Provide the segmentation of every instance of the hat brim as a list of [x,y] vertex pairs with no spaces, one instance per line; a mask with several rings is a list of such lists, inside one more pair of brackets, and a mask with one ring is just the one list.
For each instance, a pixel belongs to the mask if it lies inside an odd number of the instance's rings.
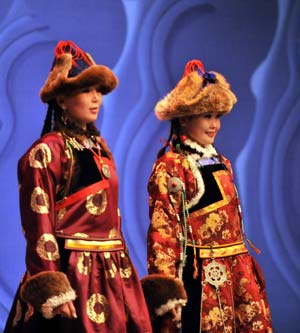
[[203,78],[199,76],[197,72],[193,72],[181,79],[173,90],[155,105],[155,114],[159,120],[170,120],[187,116],[198,115],[210,112],[217,112],[221,114],[226,114],[230,112],[237,101],[235,94],[231,91],[230,86],[222,75],[216,72],[214,72],[216,76],[216,83],[209,84],[202,89]]
[[97,87],[102,94],[107,94],[113,90],[118,85],[118,79],[110,69],[103,65],[93,65],[87,68],[75,77],[67,77],[72,64],[72,58],[71,54],[62,54],[56,62],[56,64],[50,73],[45,83],[40,92],[40,96],[43,102],[47,102],[56,98],[57,96],[62,94],[67,95],[75,93],[86,87],[93,86]]

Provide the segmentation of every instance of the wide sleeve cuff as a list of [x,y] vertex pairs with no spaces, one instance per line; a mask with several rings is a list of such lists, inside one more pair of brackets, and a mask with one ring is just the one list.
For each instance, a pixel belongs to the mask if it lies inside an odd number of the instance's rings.
[[46,271],[34,275],[27,280],[23,285],[21,291],[21,298],[32,306],[36,310],[42,313],[45,318],[49,319],[54,317],[53,310],[57,307],[67,302],[75,300],[76,296],[75,291],[73,290],[67,277],[64,273],[55,271]]

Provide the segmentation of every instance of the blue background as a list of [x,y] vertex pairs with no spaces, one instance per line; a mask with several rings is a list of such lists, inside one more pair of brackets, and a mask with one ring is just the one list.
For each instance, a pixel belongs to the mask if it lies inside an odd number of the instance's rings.
[[120,205],[123,217],[123,230],[133,260],[142,277],[146,272],[146,231],[149,223],[146,185],[157,151],[168,134],[168,123],[160,123],[153,117],[154,104],[171,89],[181,77],[186,61],[195,58],[201,59],[207,69],[221,72],[230,82],[240,101],[230,115],[222,119],[222,129],[216,141],[217,148],[232,160],[243,206],[245,227],[249,238],[262,250],[262,255],[256,257],[264,270],[275,333],[299,333],[300,287],[300,229],[299,225],[300,209],[299,201],[300,187],[299,169],[300,123],[300,55],[299,50],[300,30],[300,0],[180,0],[54,0],[50,1],[32,0],[0,0],[0,182],[1,186],[0,217],[0,331],[2,331],[15,291],[24,271],[24,243],[18,211],[18,186],[16,176],[17,160],[40,134],[47,107],[40,102],[38,93],[48,74],[53,58],[53,50],[58,40],[71,39],[92,54],[96,62],[111,66],[121,81],[116,91],[105,97],[98,125],[114,153],[120,178]]

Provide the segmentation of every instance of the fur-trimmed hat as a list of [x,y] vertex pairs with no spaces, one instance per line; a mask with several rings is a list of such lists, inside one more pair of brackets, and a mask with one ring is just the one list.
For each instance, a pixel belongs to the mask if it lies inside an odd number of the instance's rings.
[[73,41],[61,41],[56,45],[55,52],[55,56],[51,70],[47,79],[40,91],[40,96],[43,102],[47,102],[53,99],[60,94],[69,94],[84,87],[94,86],[98,86],[103,95],[110,92],[118,85],[118,79],[110,69],[103,65],[97,65],[89,54],[80,49]]
[[187,296],[182,281],[176,278],[169,277],[161,274],[151,274],[141,279],[142,287],[150,316],[152,319],[156,317],[162,316],[171,310],[178,306],[185,306],[187,301]]
[[184,74],[182,78],[173,90],[155,105],[155,114],[159,120],[170,120],[172,119],[186,116],[197,115],[213,111],[225,114],[229,113],[237,101],[235,94],[230,90],[230,86],[224,77],[219,73],[211,71],[212,72],[206,72],[201,61],[197,60],[191,60],[186,64]]
[[54,316],[53,311],[55,308],[69,301],[75,300],[76,296],[75,292],[72,288],[67,277],[64,273],[56,271],[46,271],[34,275],[27,280],[22,286],[21,293],[21,297],[24,301],[28,303],[36,310],[42,313],[45,318],[49,319]]

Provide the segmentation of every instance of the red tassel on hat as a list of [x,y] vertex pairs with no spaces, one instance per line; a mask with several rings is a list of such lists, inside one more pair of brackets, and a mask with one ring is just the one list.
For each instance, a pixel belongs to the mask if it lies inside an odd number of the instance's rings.
[[203,73],[205,73],[205,71],[203,63],[199,60],[198,60],[195,59],[190,61],[186,64],[183,76],[184,77],[186,76],[197,69],[201,71]]
[[87,56],[85,52],[80,49],[75,43],[69,40],[70,41],[60,41],[57,45],[55,49],[55,56],[56,58],[65,53],[71,53],[72,55],[72,66],[77,67],[78,65],[75,60],[83,59],[89,65],[94,65],[91,61]]

